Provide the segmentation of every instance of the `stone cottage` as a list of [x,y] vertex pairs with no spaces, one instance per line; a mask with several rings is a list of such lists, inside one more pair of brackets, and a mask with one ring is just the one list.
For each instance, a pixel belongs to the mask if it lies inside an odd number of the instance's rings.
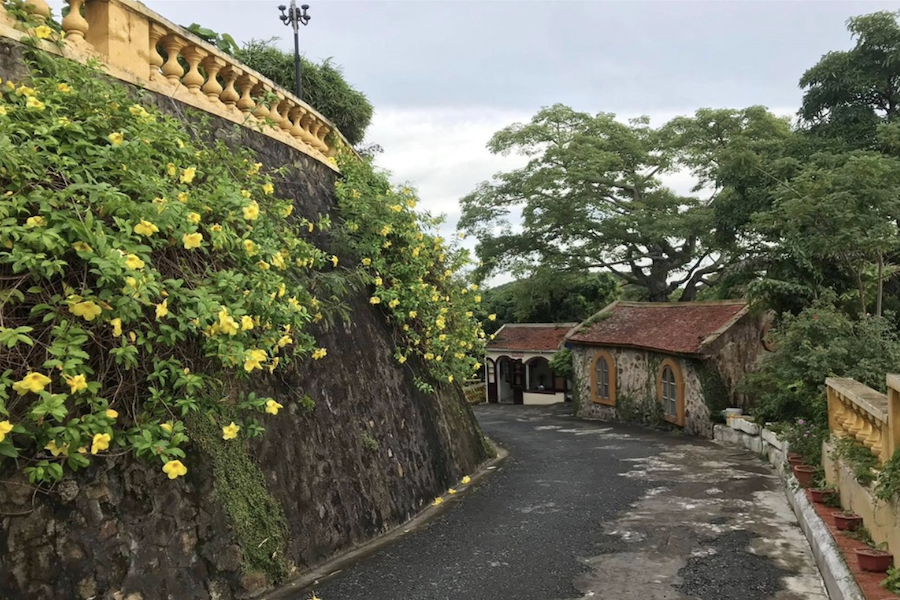
[[486,349],[485,372],[487,400],[491,403],[536,404],[549,404],[564,401],[569,387],[568,379],[554,374],[549,363],[566,335],[576,323],[542,324],[505,324],[495,334]]
[[728,407],[744,407],[745,399],[735,390],[743,375],[756,369],[764,349],[763,339],[770,321],[769,315],[751,312],[744,301],[656,303],[615,302],[573,329],[566,335],[565,346],[572,350],[574,389],[579,415],[609,420],[648,421],[666,420],[691,434],[712,437],[711,416]]

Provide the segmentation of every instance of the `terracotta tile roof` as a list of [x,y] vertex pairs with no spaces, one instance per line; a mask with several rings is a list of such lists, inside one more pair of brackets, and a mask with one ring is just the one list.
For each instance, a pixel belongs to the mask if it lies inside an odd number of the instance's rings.
[[505,324],[496,334],[495,339],[490,341],[487,346],[488,350],[545,351],[555,351],[565,336],[576,324],[572,323],[562,323],[558,324]]
[[710,342],[709,336],[720,333],[736,322],[746,311],[746,303],[741,301],[713,302],[654,303],[618,302],[612,304],[577,328],[568,338],[569,342],[598,345],[623,346],[645,348],[670,353],[699,354],[705,341]]

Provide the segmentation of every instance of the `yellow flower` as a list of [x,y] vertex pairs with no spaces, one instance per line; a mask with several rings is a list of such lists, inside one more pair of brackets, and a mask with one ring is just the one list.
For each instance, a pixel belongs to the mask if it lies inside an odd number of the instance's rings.
[[381,286],[383,283],[383,281],[381,277],[380,276],[374,278],[374,284],[377,286]]
[[[51,440],[45,447],[44,449],[49,450],[53,457],[57,457],[61,455],[68,456],[68,452],[69,444],[64,444],[61,446],[57,445],[56,440]],[[3,438],[2,433],[2,429],[0,429],[0,442]]]
[[338,265],[339,260],[337,256],[335,255],[334,255],[330,258],[334,268],[335,266],[335,269]]
[[268,195],[270,195],[274,193],[274,188],[272,184],[268,182],[262,186],[262,188],[264,193]]
[[0,421],[0,443],[5,439],[5,436],[11,432],[14,426],[7,420],[3,420],[5,421]]
[[[16,96],[23,96],[30,97],[36,94],[35,90],[31,88],[24,85],[21,85],[15,92]],[[14,86],[11,81],[7,81],[6,85],[8,90],[10,90],[10,86]]]
[[431,360],[434,358],[434,354],[430,352],[429,352],[424,355],[425,360]]
[[287,345],[292,343],[292,339],[290,336],[286,335],[284,336],[283,336],[278,340],[277,344],[279,348],[283,348]]
[[42,227],[46,225],[46,222],[43,216],[31,216],[26,221],[26,226],[30,228],[38,227]]
[[240,430],[240,426],[237,425],[232,421],[229,425],[222,427],[223,437],[224,440],[229,440],[237,438],[238,434]]
[[314,223],[310,222],[308,224],[308,229],[309,233],[312,233],[314,230]]
[[286,265],[284,260],[284,256],[280,253],[276,253],[278,254],[273,255],[271,261],[272,261],[272,265],[281,270],[286,269]]
[[397,361],[401,364],[405,363],[407,359],[406,357],[401,355],[397,359]]
[[43,111],[45,107],[45,104],[37,99],[37,98],[33,96],[29,96],[26,101],[26,107],[38,111]]
[[80,374],[70,377],[66,376],[66,382],[70,389],[70,393],[74,394],[88,388],[85,375]]
[[466,311],[465,316],[471,318],[473,316],[473,312],[471,311]]
[[440,329],[444,329],[446,327],[446,323],[443,317],[439,317],[435,322],[436,326]]
[[91,454],[96,454],[101,451],[108,449],[111,441],[111,435],[106,433],[98,433],[93,436],[93,439],[91,449]]
[[182,170],[180,178],[180,182],[184,184],[191,184],[196,174],[196,167],[190,167]]
[[143,268],[146,264],[140,258],[133,254],[129,254],[126,259],[126,268],[133,270],[138,270]]
[[116,318],[109,321],[113,328],[113,336],[122,336],[122,323],[120,318]]
[[292,213],[294,209],[294,205],[288,205],[284,210],[282,214],[285,218],[289,217]]
[[202,234],[198,232],[188,234],[184,234],[182,239],[183,243],[185,249],[193,249],[201,247],[203,238]]
[[249,199],[251,197],[251,193],[247,190],[243,189],[240,192],[241,196],[245,198],[245,199]]
[[432,505],[434,506],[438,506],[442,504],[443,503],[443,499],[439,497],[436,497],[433,502]]
[[243,215],[245,219],[250,221],[255,220],[259,217],[259,207],[257,201],[251,201],[250,204],[243,208]]
[[361,261],[364,266],[369,266],[371,263],[371,259],[369,258],[363,258],[362,261]]
[[258,349],[248,350],[245,357],[244,367],[245,371],[250,372],[256,369],[261,369],[261,362],[267,358],[266,352]]
[[313,359],[318,360],[324,358],[327,354],[327,349],[323,348],[319,348],[313,352],[312,357]]
[[270,268],[270,264],[265,261],[261,260],[257,262],[257,266],[262,270],[269,270]]
[[387,236],[391,231],[391,227],[388,225],[384,225],[380,232],[381,236]]
[[148,221],[142,219],[134,228],[135,233],[148,237],[160,230],[152,223]]
[[254,325],[252,317],[244,315],[241,320],[241,329],[245,331],[253,329]]
[[62,93],[70,93],[72,89],[68,84],[64,83],[59,83],[57,86],[57,91],[61,92]]
[[45,25],[41,25],[36,28],[34,32],[36,37],[43,39],[48,39],[52,34],[53,30],[49,27]]
[[168,314],[167,299],[163,299],[165,300],[161,303],[155,305],[156,307],[155,315],[157,320],[164,318]]
[[248,175],[255,175],[259,173],[261,166],[262,168],[262,163],[254,163],[248,171],[247,170]]
[[449,375],[448,378],[448,382],[452,383],[454,379],[453,375]]
[[[221,332],[230,335],[235,335],[238,331],[239,327],[237,322],[230,315],[227,309],[223,308],[218,314],[219,320],[218,325]],[[252,326],[252,319],[251,324]]]
[[101,314],[102,308],[92,301],[82,301],[70,306],[69,310],[73,314],[81,317],[89,322]]
[[388,304],[390,308],[394,308],[399,305],[400,301],[397,299],[392,299]]
[[476,303],[480,303],[481,301],[481,297],[480,295],[476,295],[475,297],[474,295],[474,300]]
[[168,433],[171,433],[173,429],[173,423],[170,421],[163,423],[159,426]]
[[117,419],[118,415],[118,412],[113,409],[107,409],[105,412],[105,416],[110,419],[113,420]]
[[401,212],[402,210],[402,206],[398,204],[395,204],[390,207],[393,212]]
[[187,203],[189,197],[187,193],[185,192],[180,192],[177,197],[177,200],[183,203]]
[[286,287],[284,283],[280,283],[277,291],[277,295],[279,298],[284,296],[286,292]]
[[493,314],[493,313],[489,315],[488,318],[491,321],[495,321],[496,319],[496,314]]
[[467,475],[462,478],[461,483],[465,484],[469,484],[471,481],[471,480],[470,476]]
[[409,318],[416,318],[417,316],[417,311],[414,310],[409,312]]
[[457,492],[457,490],[453,488],[449,488],[447,493],[451,495],[456,494]]
[[[4,116],[8,114],[8,112],[6,108],[2,106],[0,106],[0,116]],[[63,118],[67,121],[69,120],[61,117],[60,121],[62,121]],[[60,124],[64,124],[62,125],[68,124],[60,122]]]
[[269,399],[265,405],[265,412],[273,415],[277,415],[278,411],[284,407],[273,399]]
[[247,255],[252,257],[257,253],[255,247],[253,240],[244,240],[243,245],[245,251]]
[[375,305],[380,304],[381,300],[379,297],[375,296],[371,297],[369,303]]
[[174,480],[180,476],[186,475],[187,469],[185,465],[179,460],[169,460],[162,468],[163,472],[167,474],[170,480]]
[[201,221],[201,215],[195,212],[192,212],[187,215],[187,219],[192,223],[197,224]]
[[115,146],[121,145],[124,141],[124,134],[120,132],[114,132],[109,134],[108,138],[111,143]]
[[291,305],[292,309],[296,311],[300,311],[302,307],[295,297],[291,297],[288,301],[288,304]]

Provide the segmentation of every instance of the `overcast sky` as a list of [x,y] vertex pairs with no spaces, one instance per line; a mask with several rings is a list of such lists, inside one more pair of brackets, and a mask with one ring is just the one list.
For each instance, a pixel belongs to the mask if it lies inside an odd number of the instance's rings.
[[[492,157],[484,147],[492,133],[513,122],[526,120],[542,106],[560,102],[587,112],[614,112],[625,117],[648,114],[656,124],[701,107],[741,107],[760,103],[779,113],[792,114],[802,98],[797,83],[802,73],[828,51],[848,48],[852,43],[844,25],[848,17],[881,10],[900,10],[900,1],[833,0],[829,1],[569,1],[303,0],[310,4],[311,23],[301,30],[301,52],[315,60],[331,57],[342,66],[347,80],[367,95],[376,109],[367,140],[385,148],[378,163],[394,172],[395,179],[416,184],[428,209],[447,214],[452,226],[458,215],[458,199],[495,172],[520,164],[516,158]],[[196,22],[217,31],[230,33],[238,42],[279,36],[282,49],[293,51],[291,31],[279,22],[278,0],[146,0],[147,6],[183,26]]]

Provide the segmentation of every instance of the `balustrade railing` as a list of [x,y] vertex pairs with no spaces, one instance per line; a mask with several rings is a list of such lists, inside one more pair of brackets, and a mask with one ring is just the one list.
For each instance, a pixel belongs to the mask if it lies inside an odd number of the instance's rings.
[[[335,151],[327,142],[329,133],[340,134],[326,118],[285,89],[139,3],[128,0],[66,0],[70,10],[61,23],[66,41],[63,55],[76,59],[99,58],[106,66],[110,74],[241,124],[252,127],[269,136],[278,139],[335,168],[328,159]],[[0,35],[15,35],[14,20],[6,13],[5,0],[0,0]],[[47,19],[51,10],[45,0],[25,0],[35,18]]]
[[897,429],[900,423],[900,376],[890,374],[887,379],[889,390],[888,396],[852,379],[846,378],[826,378],[826,389],[828,405],[829,426],[832,433],[838,437],[852,437],[874,453],[882,464],[892,456],[900,438]]

